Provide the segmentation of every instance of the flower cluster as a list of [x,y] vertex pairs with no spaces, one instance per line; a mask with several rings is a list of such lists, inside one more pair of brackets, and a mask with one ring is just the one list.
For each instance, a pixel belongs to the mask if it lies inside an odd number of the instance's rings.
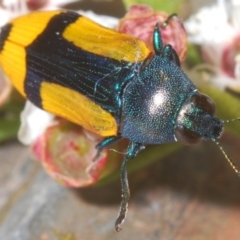
[[206,74],[205,77],[206,82],[221,89],[230,89],[240,93],[240,18],[239,20],[240,6],[239,1],[229,1],[217,0],[215,4],[202,8],[195,14],[190,17],[184,24],[186,28],[189,37],[189,41],[200,46],[205,64],[200,69],[206,73],[210,73],[206,81]]

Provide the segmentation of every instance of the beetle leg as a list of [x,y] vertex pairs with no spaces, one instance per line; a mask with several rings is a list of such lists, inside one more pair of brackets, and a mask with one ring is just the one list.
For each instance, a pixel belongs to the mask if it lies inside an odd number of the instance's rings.
[[177,17],[178,17],[176,13],[169,15],[167,19],[162,23],[156,23],[153,33],[153,42],[154,50],[157,55],[161,55],[163,47],[163,43],[161,35],[160,28],[164,28],[168,25],[172,18]]
[[120,136],[110,136],[112,137],[108,137],[102,140],[101,142],[97,144],[96,148],[100,151],[109,146],[120,140],[122,137]]
[[[175,14],[171,14],[162,24],[158,23],[160,22],[156,23],[153,33],[153,44],[155,53],[160,56],[162,55],[164,56],[168,55],[169,56],[168,58],[174,62],[179,66],[180,66],[180,61],[178,56],[175,50],[169,45],[164,46],[163,43],[160,28],[164,28],[168,25],[172,18],[177,17],[177,15]],[[168,48],[171,47],[171,49]]]
[[113,144],[118,141],[123,137],[119,136],[110,136],[112,137],[108,137],[104,139],[99,143],[96,146],[96,148],[98,151],[95,157],[94,156],[94,161],[99,157],[102,150],[107,147]]
[[139,143],[131,142],[128,147],[127,154],[124,158],[121,168],[121,175],[122,199],[120,206],[120,211],[115,223],[115,227],[116,231],[120,231],[121,230],[120,225],[124,222],[127,212],[128,206],[128,202],[130,197],[130,193],[128,181],[127,170],[127,161],[132,158],[136,156],[139,152],[145,148],[145,146]]
[[153,34],[153,42],[154,50],[157,55],[161,55],[163,47],[163,44],[160,29],[159,31],[160,25],[159,21],[155,26]]

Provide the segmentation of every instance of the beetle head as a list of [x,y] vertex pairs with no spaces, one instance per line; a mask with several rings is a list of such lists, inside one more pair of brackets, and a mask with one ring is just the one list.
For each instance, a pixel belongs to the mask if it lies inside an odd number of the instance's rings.
[[192,145],[197,143],[201,140],[211,140],[217,144],[224,155],[236,173],[240,176],[240,172],[239,169],[228,155],[220,144],[219,145],[218,139],[221,135],[223,131],[223,124],[228,123],[234,121],[239,121],[240,118],[233,119],[229,120],[219,120],[215,115],[215,105],[213,101],[207,96],[199,92],[195,92],[183,105],[179,112],[176,122],[175,133],[175,139],[187,145]]
[[213,101],[207,96],[197,91],[188,99],[186,101],[181,108],[177,118],[175,130],[175,135],[176,139],[183,143],[183,144],[190,145],[198,143],[201,139],[206,140],[211,140],[215,141],[219,138],[223,130],[223,123],[215,115],[215,105]]

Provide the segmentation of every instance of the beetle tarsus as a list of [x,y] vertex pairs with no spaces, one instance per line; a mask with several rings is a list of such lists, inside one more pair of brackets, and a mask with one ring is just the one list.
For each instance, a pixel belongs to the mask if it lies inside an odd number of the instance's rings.
[[177,17],[179,16],[175,13],[172,14],[168,16],[168,17],[161,25],[162,28],[165,28],[173,18]]

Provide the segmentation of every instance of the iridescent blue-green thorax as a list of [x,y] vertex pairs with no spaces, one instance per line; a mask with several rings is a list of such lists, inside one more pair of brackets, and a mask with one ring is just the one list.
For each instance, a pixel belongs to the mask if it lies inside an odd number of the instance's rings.
[[127,138],[135,142],[140,142],[144,144],[158,144],[171,142],[175,142],[174,131],[177,117],[182,105],[189,96],[193,95],[196,90],[195,86],[178,66],[167,58],[165,58],[155,55],[149,64],[141,71],[137,74],[133,80],[129,82],[125,89],[123,97],[122,119],[122,123],[120,131],[122,136]]

